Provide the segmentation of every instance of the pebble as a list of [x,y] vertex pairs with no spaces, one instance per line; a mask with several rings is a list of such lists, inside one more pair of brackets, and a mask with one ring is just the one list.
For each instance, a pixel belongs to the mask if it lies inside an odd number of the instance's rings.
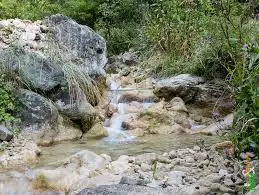
[[200,151],[200,147],[198,146],[194,146],[193,149],[195,151]]

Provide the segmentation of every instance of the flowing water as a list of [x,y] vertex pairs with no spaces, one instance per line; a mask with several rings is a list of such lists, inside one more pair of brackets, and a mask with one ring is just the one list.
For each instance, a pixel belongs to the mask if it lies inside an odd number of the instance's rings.
[[[113,81],[112,80],[110,87],[111,95],[110,100],[110,104],[117,108],[118,112],[113,118],[112,123],[104,123],[109,125],[105,125],[109,135],[107,138],[97,140],[84,138],[74,142],[66,142],[49,147],[42,148],[42,154],[40,158],[38,166],[57,166],[59,161],[61,161],[75,153],[86,149],[94,152],[98,154],[104,153],[110,155],[114,161],[121,155],[136,155],[149,152],[154,152],[160,154],[165,152],[169,152],[174,149],[190,147],[202,143],[206,146],[222,141],[220,137],[214,136],[180,134],[162,135],[147,135],[143,137],[137,137],[129,135],[122,128],[122,123],[130,113],[126,113],[125,110],[127,103],[119,103],[119,100],[122,94],[126,91],[136,92],[140,90],[147,90],[143,89],[121,88],[119,84]],[[142,111],[155,103],[149,101],[141,103]],[[193,129],[197,128],[197,125],[193,124]]]

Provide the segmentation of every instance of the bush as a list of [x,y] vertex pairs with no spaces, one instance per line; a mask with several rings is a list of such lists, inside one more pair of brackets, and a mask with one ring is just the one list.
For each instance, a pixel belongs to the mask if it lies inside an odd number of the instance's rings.
[[7,121],[11,121],[14,120],[13,114],[15,110],[15,100],[12,93],[12,86],[11,86],[5,82],[4,81],[4,74],[0,73],[0,124],[3,122]]
[[145,42],[147,39],[145,38],[144,29],[143,19],[145,10],[147,10],[147,5],[139,3],[137,0],[125,0],[113,1],[107,0],[102,4],[98,7],[99,17],[95,25],[95,29],[107,40],[108,48],[110,54],[118,54],[127,50],[132,47],[139,50],[143,50],[146,46]]

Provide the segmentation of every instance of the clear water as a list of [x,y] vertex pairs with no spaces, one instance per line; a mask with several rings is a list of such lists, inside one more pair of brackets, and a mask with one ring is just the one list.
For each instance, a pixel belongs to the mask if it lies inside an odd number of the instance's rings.
[[94,139],[90,140],[84,139],[72,142],[66,142],[49,147],[43,147],[38,166],[50,166],[59,165],[56,162],[63,160],[79,151],[84,150],[89,150],[99,154],[105,153],[111,156],[113,160],[116,160],[119,156],[124,155],[134,156],[143,153],[154,152],[159,154],[163,154],[165,152],[169,152],[174,149],[185,148],[191,148],[196,145],[200,144],[201,140],[204,140],[206,146],[222,141],[221,137],[213,136],[198,135],[178,134],[171,134],[169,135],[147,135],[143,137],[139,137],[132,140],[111,142],[112,141],[104,139],[96,140]]

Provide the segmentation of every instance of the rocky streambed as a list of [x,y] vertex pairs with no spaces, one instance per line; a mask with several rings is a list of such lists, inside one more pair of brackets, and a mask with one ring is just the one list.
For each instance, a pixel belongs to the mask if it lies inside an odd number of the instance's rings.
[[[247,180],[240,171],[243,167],[233,155],[233,144],[227,140],[226,136],[230,131],[233,118],[231,96],[220,80],[208,81],[195,75],[183,74],[166,78],[153,78],[140,66],[137,53],[132,50],[118,56],[114,56],[107,60],[106,55],[107,51],[105,40],[91,29],[61,15],[56,15],[37,22],[24,21],[17,19],[0,21],[0,32],[3,37],[0,41],[1,66],[7,61],[8,66],[24,84],[15,93],[23,108],[19,115],[23,120],[20,134],[15,136],[7,129],[12,127],[7,123],[0,126],[0,137],[3,150],[0,155],[0,194],[110,194],[115,195],[134,194],[174,194],[178,195],[215,194],[244,194],[244,184]],[[71,86],[75,87],[79,83],[68,83],[75,78],[65,74],[72,67],[76,76],[91,79],[86,88],[82,87],[76,90],[77,99],[72,95]],[[89,91],[89,86],[94,88],[98,86],[101,90],[100,97],[94,96]],[[243,153],[243,158],[257,159],[252,153]],[[17,66],[14,55],[19,57],[19,62],[21,66]]]

